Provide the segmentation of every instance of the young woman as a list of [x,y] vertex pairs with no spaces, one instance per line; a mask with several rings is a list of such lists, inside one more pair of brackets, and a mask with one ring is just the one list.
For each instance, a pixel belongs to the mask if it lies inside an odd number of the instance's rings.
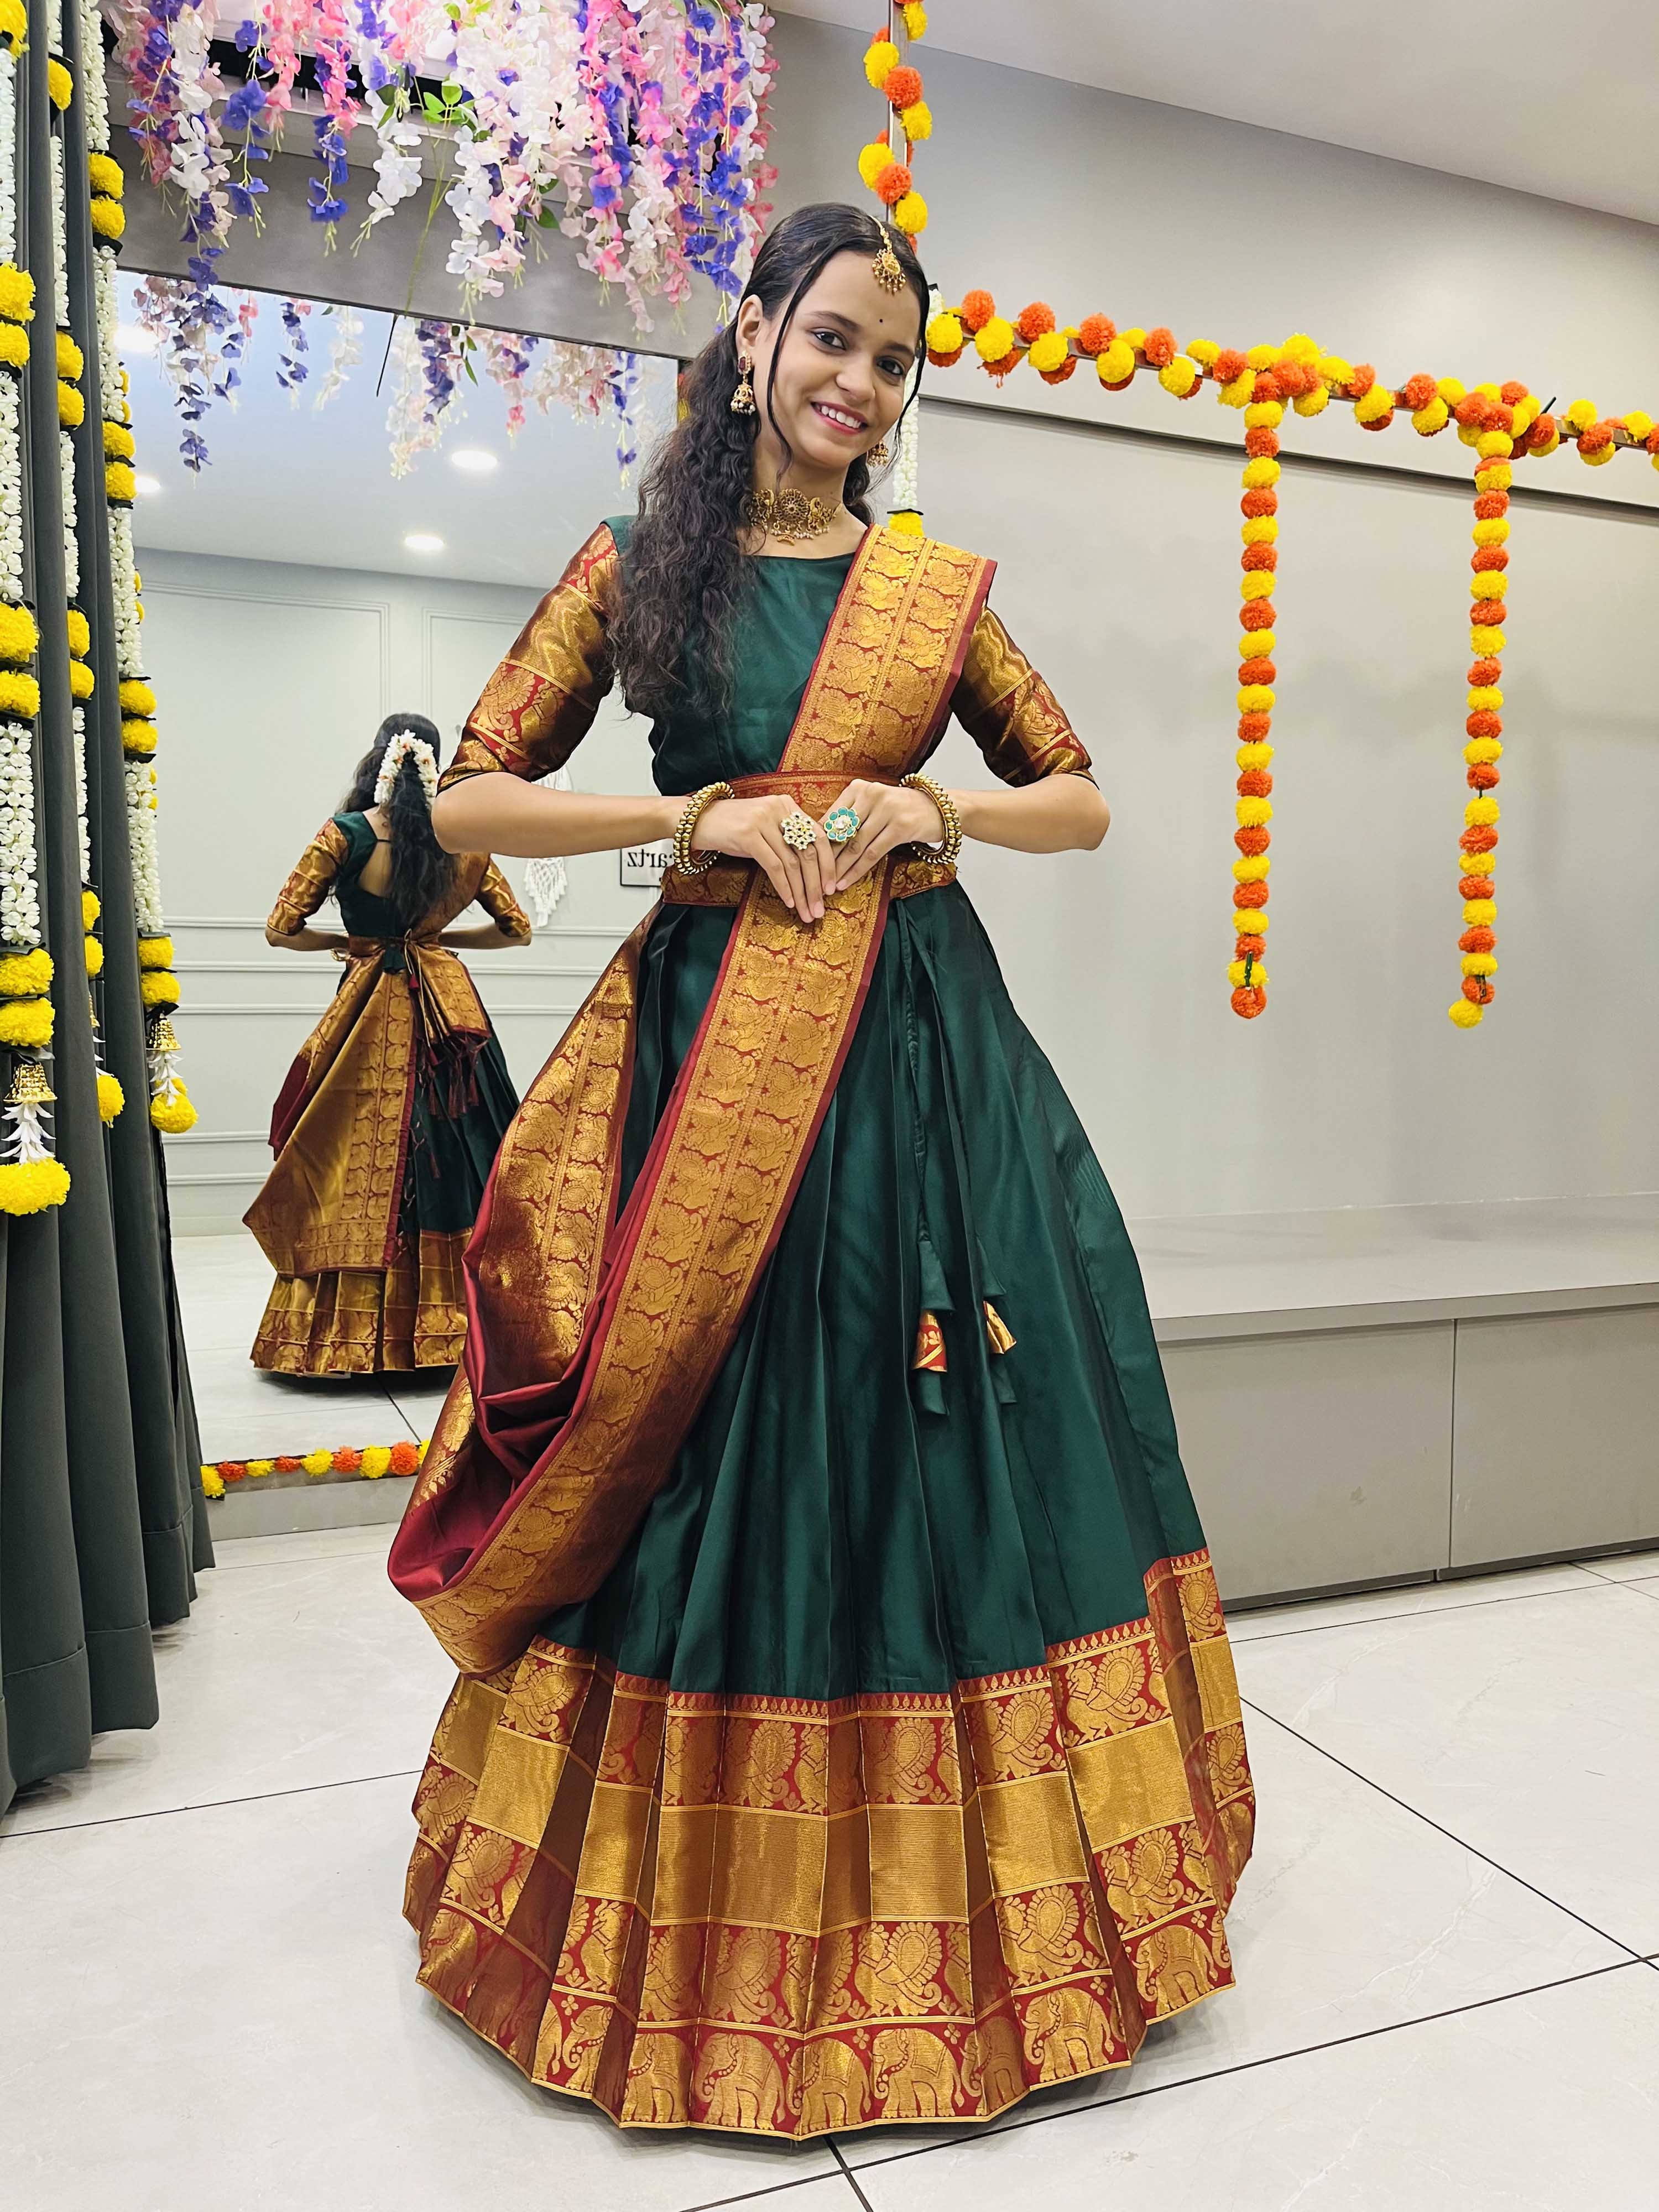
[[[266,926],[267,942],[281,950],[332,953],[346,964],[337,994],[295,1062],[272,1110],[273,1170],[246,1218],[277,1273],[251,1354],[258,1367],[305,1375],[371,1374],[456,1363],[466,1326],[459,1263],[497,1147],[518,1104],[500,1047],[470,976],[454,951],[527,944],[531,926],[495,863],[481,852],[453,855],[437,842],[432,827],[439,732],[424,716],[390,715],[360,764],[342,810],[320,829],[287,882]],[[337,897],[345,933],[312,929],[309,919],[330,894]],[[492,919],[474,927],[448,927],[476,899]]]
[[[1147,2027],[1231,1981],[1222,1919],[1251,1841],[1252,1800],[1229,1651],[1133,1253],[1078,1119],[1012,1006],[953,864],[964,836],[1037,854],[1100,843],[1109,814],[1065,714],[987,606],[988,562],[872,525],[867,489],[915,381],[927,289],[908,245],[848,207],[798,210],[767,239],[735,319],[690,371],[684,416],[647,479],[640,519],[594,532],[474,711],[434,818],[446,844],[566,854],[672,836],[662,902],[609,967],[508,1131],[467,1257],[470,1339],[392,1556],[392,1572],[462,1669],[421,1784],[408,1900],[427,1986],[538,2083],[589,2097],[622,2122],[798,2136],[883,2121],[988,2118],[1036,2087],[1128,2063]],[[562,794],[527,783],[569,755],[612,682],[652,725],[658,799]],[[921,768],[953,711],[1004,787],[945,792]]]

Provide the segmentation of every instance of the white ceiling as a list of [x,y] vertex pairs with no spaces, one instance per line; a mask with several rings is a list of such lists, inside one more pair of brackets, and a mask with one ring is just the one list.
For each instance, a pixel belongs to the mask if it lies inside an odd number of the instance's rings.
[[[515,445],[507,439],[505,396],[490,382],[465,386],[464,417],[449,429],[441,450],[420,456],[408,477],[392,477],[386,423],[393,370],[378,397],[374,386],[392,319],[365,313],[362,364],[320,413],[312,396],[326,365],[331,330],[320,313],[310,317],[310,386],[295,407],[275,381],[282,331],[276,301],[266,296],[244,364],[238,406],[215,404],[200,427],[213,459],[197,477],[178,458],[179,427],[158,360],[127,350],[140,476],[155,478],[159,490],[139,497],[134,526],[139,547],[546,587],[576,544],[604,514],[632,510],[635,496],[619,487],[613,419],[585,421],[560,405],[544,416],[532,405]],[[672,363],[643,364],[651,420],[664,422],[672,403]],[[486,477],[462,473],[448,454],[466,447],[497,453],[500,465]],[[417,556],[403,546],[407,532],[441,536],[442,553]],[[122,280],[123,322],[131,325],[132,279]]]
[[[1275,9],[1258,0],[1184,0],[1184,5],[1113,0],[934,0],[919,64],[932,47],[1358,149],[1659,224],[1659,5],[1650,0],[1396,0],[1385,8],[1322,0]],[[868,31],[881,13],[866,0],[772,0],[780,11]],[[949,112],[936,109],[936,128],[949,131]],[[1009,150],[1035,160],[1036,149]]]

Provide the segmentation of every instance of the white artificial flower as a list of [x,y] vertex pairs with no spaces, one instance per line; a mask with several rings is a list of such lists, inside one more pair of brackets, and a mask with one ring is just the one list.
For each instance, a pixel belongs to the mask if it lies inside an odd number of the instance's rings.
[[75,491],[75,455],[72,437],[67,429],[59,429],[60,465],[63,492],[63,514],[66,595],[70,601],[78,599],[80,585],[78,539]]

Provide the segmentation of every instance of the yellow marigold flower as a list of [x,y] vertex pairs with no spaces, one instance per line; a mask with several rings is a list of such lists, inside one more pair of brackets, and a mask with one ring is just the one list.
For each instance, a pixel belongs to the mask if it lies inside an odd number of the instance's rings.
[[1497,517],[1476,521],[1473,530],[1473,543],[1480,546],[1505,544],[1510,533],[1510,525],[1505,517]]
[[1411,418],[1413,426],[1420,436],[1432,436],[1443,428],[1449,418],[1449,410],[1444,400],[1437,397],[1425,406],[1414,411]]
[[867,188],[873,190],[877,178],[894,158],[885,139],[867,143],[860,151],[858,157],[858,169],[861,179]]
[[85,661],[78,659],[70,659],[70,688],[73,699],[82,701],[91,696],[94,688],[94,678],[93,670]]
[[1495,900],[1484,898],[1465,900],[1462,910],[1465,926],[1490,926],[1495,921],[1497,912]]
[[1244,985],[1247,981],[1256,985],[1266,986],[1269,981],[1267,972],[1259,961],[1247,963],[1244,960],[1236,960],[1230,963],[1227,970],[1229,981],[1236,987]]
[[97,1101],[100,1121],[106,1126],[113,1123],[124,1109],[125,1097],[119,1079],[106,1071],[99,1070],[96,1078]]
[[1134,374],[1135,362],[1133,348],[1121,333],[1097,355],[1096,361],[1097,375],[1102,384],[1116,384],[1124,382]]
[[143,678],[125,678],[119,683],[119,702],[124,713],[153,716],[157,704],[154,692]]
[[176,1082],[171,1098],[152,1097],[149,1116],[153,1127],[163,1133],[183,1134],[194,1127],[198,1119],[197,1112],[182,1082]]
[[21,323],[33,319],[34,286],[33,276],[9,263],[0,264],[0,315],[11,321]]
[[173,942],[169,935],[151,936],[138,939],[138,954],[141,969],[163,969],[170,968],[173,955]]
[[947,310],[933,316],[927,325],[926,342],[930,350],[942,354],[953,354],[960,350],[964,342],[963,328],[957,314]]
[[137,495],[136,473],[131,465],[124,461],[110,460],[106,462],[105,475],[106,495],[110,500],[118,503],[132,504]]
[[14,670],[0,670],[0,714],[30,720],[40,712],[40,690],[38,683],[33,676]]
[[974,336],[975,349],[987,362],[997,362],[1005,359],[1014,349],[1017,336],[1013,325],[1005,317],[992,315]]
[[1266,684],[1246,684],[1239,687],[1236,694],[1237,707],[1240,713],[1270,712],[1275,702],[1275,694],[1272,686]]
[[321,1475],[330,1471],[332,1465],[332,1452],[319,1449],[306,1455],[301,1459],[302,1470],[309,1476]]
[[888,520],[888,527],[898,534],[911,538],[920,538],[924,535],[921,514],[915,510],[901,509],[890,511]]
[[274,1471],[274,1461],[268,1458],[249,1459],[246,1463],[248,1477],[256,1479],[267,1476]]
[[24,953],[0,956],[0,996],[9,999],[42,996],[50,990],[54,969],[51,957],[43,948]]
[[68,1194],[71,1182],[68,1171],[57,1158],[0,1164],[0,1209],[13,1214],[27,1214],[63,1203]]
[[28,356],[28,342],[26,331],[15,324],[0,323],[0,362],[20,370],[27,366]]
[[1575,432],[1579,432],[1590,427],[1599,417],[1597,410],[1593,402],[1581,398],[1571,403],[1565,411],[1565,420]]
[[1270,870],[1270,860],[1267,855],[1243,857],[1232,864],[1232,872],[1236,880],[1241,883],[1266,880]]
[[1484,1008],[1461,996],[1449,1008],[1449,1017],[1454,1024],[1463,1029],[1472,1029],[1483,1020]]
[[1069,344],[1059,331],[1042,333],[1030,345],[1028,357],[1031,367],[1041,373],[1049,373],[1060,368],[1069,356]]
[[1501,388],[1497,383],[1484,382],[1473,388],[1477,394],[1494,402],[1501,400]]
[[177,1006],[180,995],[176,975],[167,970],[147,970],[140,974],[141,998],[146,1006]]
[[914,191],[903,195],[891,210],[892,221],[896,228],[910,237],[919,234],[926,228],[928,218],[927,205],[922,195]]
[[1367,422],[1377,420],[1392,408],[1394,402],[1393,392],[1379,383],[1374,386],[1355,403],[1355,416],[1359,422]]
[[57,373],[59,378],[72,381],[77,380],[83,372],[84,360],[80,349],[67,332],[60,330],[56,334],[56,350]]
[[1264,797],[1242,797],[1236,801],[1236,818],[1241,827],[1262,827],[1273,818],[1273,807],[1271,800]]
[[0,660],[21,664],[26,663],[33,658],[39,643],[38,628],[30,611],[25,606],[0,604]]
[[864,64],[866,77],[873,88],[879,90],[892,70],[899,65],[900,56],[897,46],[884,39],[877,39],[865,51]]
[[1437,385],[1437,394],[1450,410],[1460,404],[1468,395],[1466,387],[1458,379],[1449,377],[1439,380]]
[[1618,448],[1612,442],[1594,451],[1586,451],[1581,444],[1579,450],[1579,457],[1587,465],[1598,466],[1604,465],[1613,459]]
[[1195,363],[1187,356],[1177,355],[1158,372],[1159,382],[1163,387],[1178,398],[1184,398],[1193,390],[1199,380],[1200,372]]
[[1510,489],[1513,480],[1512,463],[1498,459],[1486,464],[1476,471],[1474,480],[1477,489],[1482,493]]
[[1547,457],[1558,450],[1561,442],[1559,428],[1553,420],[1551,428],[1546,440],[1540,444],[1534,444],[1530,449],[1534,455]]
[[1469,688],[1467,694],[1467,703],[1471,711],[1500,711],[1504,702],[1504,694],[1500,687],[1494,685],[1476,685]]
[[1496,572],[1486,572],[1474,575],[1471,580],[1471,596],[1476,599],[1492,600],[1503,599],[1506,595],[1507,580],[1505,574]]
[[1644,444],[1656,426],[1654,418],[1644,410],[1637,410],[1624,416],[1624,427],[1632,439]]
[[86,971],[89,977],[94,977],[101,972],[104,963],[104,947],[94,934],[88,933],[83,938]]
[[1264,370],[1271,368],[1279,357],[1281,349],[1274,345],[1263,343],[1249,349],[1245,356],[1248,366],[1254,371]]
[[1301,362],[1318,362],[1319,349],[1316,342],[1305,333],[1295,333],[1284,343],[1283,353]]
[[[1485,657],[1501,653],[1504,645],[1504,634],[1501,628],[1489,624],[1478,624],[1471,626],[1470,641],[1472,648],[1476,654]],[[1501,609],[1493,610],[1501,613]]]
[[1246,544],[1273,543],[1277,539],[1279,527],[1276,517],[1261,516],[1248,520],[1241,527],[1241,539]]
[[73,97],[74,81],[69,68],[55,58],[49,58],[46,66],[48,94],[52,104],[61,112],[68,109]]
[[1271,573],[1258,571],[1246,572],[1242,577],[1240,587],[1242,598],[1247,600],[1271,597],[1273,587],[1273,578]]
[[49,998],[38,997],[0,1004],[0,1044],[15,1048],[42,1048],[52,1042],[54,1012]]
[[933,119],[930,107],[924,100],[900,111],[901,124],[908,139],[919,143],[930,138],[933,131]]
[[1271,657],[1276,643],[1276,632],[1271,629],[1255,632],[1245,632],[1239,641],[1239,656],[1242,660],[1259,657]]
[[1216,342],[1206,340],[1189,341],[1185,349],[1191,358],[1206,368],[1212,367],[1218,356],[1222,349]]
[[1255,378],[1255,372],[1247,368],[1237,378],[1218,387],[1218,398],[1220,404],[1240,409],[1247,409],[1254,392]]
[[[1476,872],[1490,877],[1494,875],[1499,855],[1496,849],[1474,856],[1465,854],[1460,849],[1455,855],[1459,875]],[[1474,867],[1473,861],[1478,858],[1478,871]]]
[[907,35],[913,41],[921,40],[925,36],[928,21],[927,9],[922,0],[902,0],[902,12]]
[[1270,925],[1270,917],[1266,909],[1250,908],[1236,908],[1233,915],[1233,925],[1237,933],[1243,934],[1265,934]]
[[1498,430],[1483,432],[1479,437],[1475,450],[1483,459],[1508,459],[1514,451],[1513,441],[1508,434]]
[[1460,442],[1471,450],[1475,449],[1482,433],[1478,424],[1460,423],[1456,434]]
[[27,12],[21,0],[0,0],[0,39],[14,56],[21,53],[27,40]]
[[1462,962],[1462,972],[1468,975],[1489,976],[1497,973],[1498,963],[1495,955],[1489,953],[1472,953],[1464,955]]
[[78,609],[71,607],[66,610],[66,628],[68,642],[71,653],[83,657],[89,652],[91,641],[89,623],[85,614]]
[[1351,381],[1353,374],[1352,365],[1342,357],[1332,355],[1321,357],[1316,363],[1319,374],[1327,386],[1345,385]]
[[1270,488],[1279,481],[1281,472],[1280,465],[1277,459],[1262,457],[1248,460],[1242,479],[1244,488],[1249,489]]
[[1284,407],[1279,401],[1252,401],[1243,410],[1246,427],[1277,428],[1283,421]]
[[119,164],[108,155],[94,152],[88,155],[88,173],[92,191],[119,200],[125,194],[125,176]]
[[1121,339],[1133,351],[1144,349],[1146,337],[1146,330],[1139,326],[1132,326],[1118,333]]
[[1470,765],[1488,764],[1494,763],[1501,757],[1503,750],[1502,740],[1492,738],[1468,739],[1464,748],[1463,757]]
[[1499,818],[1500,809],[1497,800],[1489,797],[1477,797],[1466,803],[1464,817],[1467,826],[1491,826],[1496,824]]
[[1265,769],[1270,765],[1274,751],[1273,744],[1263,739],[1242,744],[1236,751],[1236,763],[1241,770]]
[[68,428],[78,428],[85,418],[85,403],[83,394],[72,384],[60,380],[58,385],[58,410],[60,426]]
[[1330,395],[1329,389],[1322,382],[1308,392],[1298,396],[1292,404],[1297,415],[1305,418],[1316,416],[1323,411],[1329,404]]
[[364,1478],[373,1480],[384,1477],[389,1470],[391,1454],[389,1446],[368,1446],[362,1450],[361,1473]]
[[124,752],[130,756],[146,756],[155,751],[157,736],[156,726],[153,721],[134,718],[123,719],[121,728]]
[[1514,404],[1512,410],[1513,435],[1518,439],[1530,427],[1542,411],[1541,403],[1534,395],[1528,394]]
[[225,1495],[225,1486],[216,1466],[203,1462],[200,1466],[200,1479],[204,1496],[210,1499],[220,1499]]

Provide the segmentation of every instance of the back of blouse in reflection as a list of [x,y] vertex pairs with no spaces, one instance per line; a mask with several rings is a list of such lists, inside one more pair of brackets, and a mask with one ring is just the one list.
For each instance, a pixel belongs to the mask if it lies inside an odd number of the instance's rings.
[[[459,1262],[497,1146],[518,1103],[500,1046],[472,981],[454,951],[527,944],[531,927],[496,865],[484,854],[447,855],[433,837],[429,813],[439,732],[425,717],[402,713],[383,723],[340,811],[322,826],[288,880],[267,924],[267,941],[289,950],[335,952],[345,963],[337,994],[292,1066],[272,1111],[273,1170],[246,1218],[277,1274],[251,1355],[258,1367],[306,1375],[369,1374],[456,1363],[465,1327]],[[337,899],[344,933],[312,929],[308,922],[328,896]],[[459,930],[449,925],[476,900],[492,920]]]

